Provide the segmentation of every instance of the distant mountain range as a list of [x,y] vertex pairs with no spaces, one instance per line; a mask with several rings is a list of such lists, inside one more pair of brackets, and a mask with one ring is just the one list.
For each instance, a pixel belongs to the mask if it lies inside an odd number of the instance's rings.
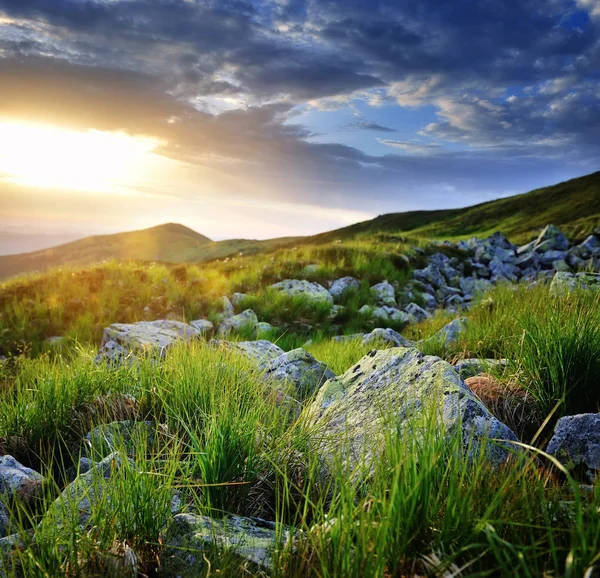
[[239,253],[254,254],[290,244],[321,243],[381,233],[405,233],[432,238],[449,238],[453,239],[475,235],[486,236],[495,231],[501,231],[509,236],[513,242],[524,242],[532,238],[541,228],[550,223],[558,226],[574,240],[582,239],[600,224],[600,171],[589,175],[519,195],[459,209],[408,212],[382,215],[374,219],[311,237],[286,237],[262,241],[237,239],[216,242],[182,225],[170,223],[143,230],[107,235],[88,237],[48,249],[15,255],[0,256],[0,278],[66,265],[83,266],[109,259],[147,261],[182,262],[203,262]]

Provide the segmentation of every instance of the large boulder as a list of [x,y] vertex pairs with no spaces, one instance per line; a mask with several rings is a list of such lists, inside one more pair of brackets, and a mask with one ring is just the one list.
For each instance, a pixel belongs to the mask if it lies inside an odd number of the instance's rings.
[[495,418],[471,392],[450,364],[434,356],[425,356],[413,348],[394,348],[389,350],[372,351],[342,375],[327,382],[319,391],[314,401],[306,410],[306,418],[322,435],[319,447],[326,461],[342,459],[342,463],[352,471],[363,468],[370,471],[381,450],[386,436],[393,432],[414,434],[415,421],[432,410],[442,436],[461,435],[465,450],[471,457],[483,450],[490,463],[498,465],[506,461],[510,453],[511,445],[490,440],[518,441],[516,435],[505,425]]
[[201,333],[198,329],[180,321],[170,320],[157,320],[155,321],[142,321],[130,324],[116,323],[105,328],[99,352],[95,359],[97,363],[105,360],[112,361],[131,354],[155,353],[163,356],[168,348],[179,342],[192,340],[199,337]]
[[349,276],[347,276],[333,281],[329,289],[329,293],[333,296],[334,302],[339,302],[343,297],[348,292],[352,290],[358,290],[360,286],[360,282],[356,279]]
[[256,337],[258,320],[256,313],[252,309],[247,309],[241,313],[228,318],[222,321],[217,332],[217,336],[221,337],[227,335],[232,332],[238,332],[245,329],[251,333],[253,337]]
[[271,288],[290,296],[301,296],[312,302],[333,304],[333,296],[324,287],[317,283],[305,280],[287,279],[272,285]]
[[285,353],[283,349],[268,340],[263,340],[236,342],[212,339],[208,344],[215,349],[222,349],[235,352],[246,357],[251,360],[260,364],[265,364]]
[[164,548],[161,558],[163,565],[163,575],[181,578],[194,578],[204,574],[207,564],[206,553],[217,550],[239,558],[240,564],[246,566],[250,563],[263,571],[273,571],[273,555],[278,548],[290,538],[290,529],[284,526],[277,527],[275,523],[256,518],[247,518],[230,514],[220,519],[214,519],[189,513],[175,515],[167,527],[162,537]]
[[556,226],[549,224],[551,225],[546,226],[535,241],[533,248],[540,253],[552,250],[563,251],[567,250],[569,246],[569,242],[566,236]]
[[563,417],[557,421],[554,433],[547,447],[547,453],[556,457],[569,470],[581,465],[587,469],[586,474],[589,480],[594,482],[600,471],[600,413],[593,414],[589,413]]
[[372,286],[370,290],[377,304],[381,306],[396,307],[395,291],[394,287],[387,281],[382,282]]
[[568,272],[557,272],[553,278],[550,287],[550,291],[554,294],[560,294],[571,291],[575,289],[589,289],[600,290],[600,273],[582,272],[573,274]]
[[300,347],[289,352],[283,354],[272,360],[266,365],[265,372],[265,377],[270,380],[274,380],[278,382],[290,383],[294,386],[296,399],[303,400],[311,395],[325,382],[334,376],[333,372],[329,369],[325,363],[318,361],[309,353]]
[[42,475],[34,470],[25,466],[18,462],[12,455],[5,455],[0,458],[0,497],[10,499],[8,500],[17,499],[27,501],[38,494],[40,491],[45,478]]

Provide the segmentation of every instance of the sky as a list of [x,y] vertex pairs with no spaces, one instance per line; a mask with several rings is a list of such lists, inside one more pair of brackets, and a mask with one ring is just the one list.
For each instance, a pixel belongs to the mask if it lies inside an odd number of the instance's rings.
[[136,229],[168,222],[180,222],[214,239],[259,238],[317,233],[390,212],[467,206],[562,181],[600,169],[600,0],[106,0],[0,0],[0,232],[92,234]]

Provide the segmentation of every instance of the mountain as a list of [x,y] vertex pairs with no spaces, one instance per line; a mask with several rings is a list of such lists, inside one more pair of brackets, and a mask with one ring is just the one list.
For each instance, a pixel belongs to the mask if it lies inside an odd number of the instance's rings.
[[205,261],[224,257],[236,253],[243,252],[247,254],[270,249],[289,242],[293,242],[295,238],[285,238],[262,241],[237,239],[216,242],[201,234],[180,224],[170,223],[146,229],[109,235],[92,236],[48,249],[23,254],[0,256],[0,279],[26,272],[39,271],[58,266],[83,266],[111,259],[122,260],[180,262]]
[[474,235],[482,237],[501,230],[514,242],[524,242],[529,240],[542,228],[549,223],[558,226],[569,236],[575,240],[584,239],[600,221],[600,171],[588,175],[519,195],[500,199],[460,209],[438,210],[385,214],[374,219],[311,237],[307,241],[320,243],[340,239],[348,239],[363,234],[402,232],[430,238],[462,238]]

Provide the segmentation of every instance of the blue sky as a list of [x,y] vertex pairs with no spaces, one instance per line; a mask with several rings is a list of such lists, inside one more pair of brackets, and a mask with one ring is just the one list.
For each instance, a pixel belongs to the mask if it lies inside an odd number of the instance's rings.
[[175,219],[216,238],[314,233],[387,212],[465,206],[579,176],[600,169],[600,0],[405,0],[0,0],[0,119],[49,124],[70,130],[118,132],[159,142],[153,153],[179,167],[146,180],[128,181],[133,197],[116,201],[109,195],[33,189],[0,170],[0,191],[6,199],[0,218],[0,226],[32,224],[43,230],[83,228],[95,232],[121,230]]

